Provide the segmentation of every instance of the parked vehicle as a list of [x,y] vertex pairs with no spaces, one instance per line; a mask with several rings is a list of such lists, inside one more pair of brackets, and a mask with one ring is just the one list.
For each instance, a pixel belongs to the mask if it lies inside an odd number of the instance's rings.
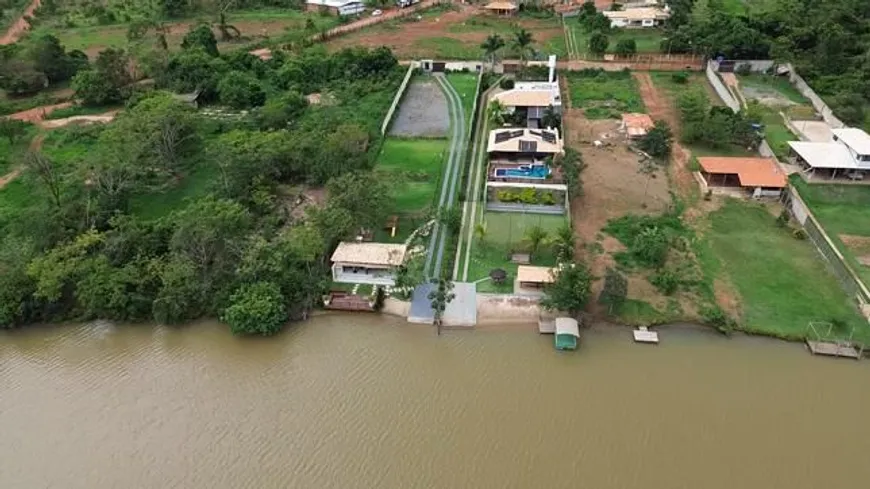
[[376,17],[381,15],[383,14],[382,10],[378,9],[376,10],[374,10],[371,15],[372,17]]

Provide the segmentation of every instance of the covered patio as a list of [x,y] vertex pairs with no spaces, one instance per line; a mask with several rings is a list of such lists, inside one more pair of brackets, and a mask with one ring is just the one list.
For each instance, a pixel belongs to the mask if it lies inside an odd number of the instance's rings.
[[534,295],[538,296],[543,295],[543,289],[554,281],[555,273],[555,268],[526,265],[520,265],[517,270],[517,274],[514,285],[514,293],[518,295]]
[[739,190],[743,195],[750,194],[753,198],[768,197],[778,197],[787,184],[787,180],[785,175],[772,158],[716,157],[703,157],[698,159],[701,169],[701,175],[708,189]]

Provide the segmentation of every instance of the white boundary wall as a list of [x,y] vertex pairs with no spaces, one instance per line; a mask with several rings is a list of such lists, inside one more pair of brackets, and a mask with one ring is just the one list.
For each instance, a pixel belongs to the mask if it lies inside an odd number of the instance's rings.
[[708,61],[706,69],[706,75],[708,80],[716,92],[726,105],[735,112],[739,112],[741,106],[719,77],[714,66],[714,62]]
[[799,92],[810,100],[815,109],[832,128],[842,128],[846,125],[834,115],[832,110],[797,73],[792,64],[787,64],[790,71],[789,78],[792,84],[797,88]]

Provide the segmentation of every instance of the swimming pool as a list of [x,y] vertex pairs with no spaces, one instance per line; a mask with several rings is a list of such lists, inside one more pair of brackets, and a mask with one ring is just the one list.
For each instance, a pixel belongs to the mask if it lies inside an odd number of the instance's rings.
[[495,177],[501,177],[527,178],[534,179],[544,179],[549,175],[550,171],[546,164],[536,164],[534,165],[522,165],[514,169],[508,169],[500,168],[495,170]]

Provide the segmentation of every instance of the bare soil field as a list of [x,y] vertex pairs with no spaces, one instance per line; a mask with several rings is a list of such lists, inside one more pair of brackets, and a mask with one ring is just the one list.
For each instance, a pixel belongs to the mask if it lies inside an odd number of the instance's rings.
[[[595,276],[602,278],[607,267],[614,266],[612,254],[625,249],[616,239],[603,234],[601,230],[609,220],[631,213],[638,214],[663,212],[670,202],[668,183],[665,173],[660,170],[649,176],[641,172],[640,157],[626,146],[623,136],[617,132],[618,122],[612,119],[600,120],[588,120],[579,109],[567,109],[564,114],[567,144],[580,151],[583,159],[587,166],[582,175],[584,195],[572,202],[572,221],[578,238],[578,253],[590,266]],[[645,280],[631,279],[629,285],[633,297],[636,292],[642,293],[648,288],[653,289]],[[604,282],[598,281],[592,294],[596,297]],[[603,141],[604,145],[600,147],[593,145],[595,140]]]
[[522,27],[532,33],[535,47],[544,51],[544,46],[551,42],[564,43],[563,32],[557,19],[544,20],[520,18],[498,18],[481,13],[476,7],[464,5],[457,10],[440,13],[436,15],[425,15],[418,21],[409,20],[384,23],[377,26],[359,31],[328,41],[327,46],[331,49],[359,46],[370,47],[389,46],[399,59],[414,59],[422,57],[448,59],[479,59],[481,55],[480,45],[488,35],[497,33],[508,41],[512,31]]
[[403,97],[390,130],[390,135],[405,137],[446,137],[450,124],[449,112],[446,98],[434,79],[418,78],[413,80]]
[[844,234],[840,234],[839,236],[842,241],[854,254],[858,262],[863,266],[870,267],[870,237]]

